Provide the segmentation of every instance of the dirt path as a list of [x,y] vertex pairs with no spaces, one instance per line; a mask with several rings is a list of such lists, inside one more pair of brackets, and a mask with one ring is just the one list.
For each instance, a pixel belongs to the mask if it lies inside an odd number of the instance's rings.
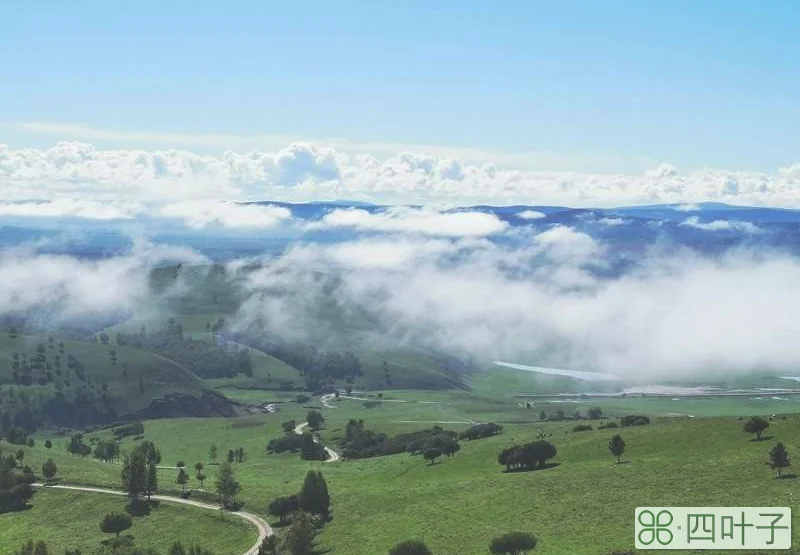
[[[328,459],[324,462],[330,463],[331,462],[335,462],[340,460],[340,455],[335,451],[326,446],[317,438],[312,436],[315,443],[322,445],[328,455]],[[294,434],[302,435],[304,429],[308,426],[308,422],[304,422],[297,425],[294,430]]]
[[[228,513],[241,518],[247,520],[257,528],[258,532],[258,541],[242,555],[257,555],[261,544],[266,537],[273,534],[271,527],[265,520],[258,516],[250,513],[238,511],[232,511]],[[78,491],[93,493],[99,493],[122,496],[127,494],[121,491],[116,490],[81,486],[59,485],[45,485],[40,483],[36,483],[32,486],[37,487]],[[219,511],[219,506],[177,497],[161,495],[153,495],[152,499],[161,501],[186,505],[208,510]]]

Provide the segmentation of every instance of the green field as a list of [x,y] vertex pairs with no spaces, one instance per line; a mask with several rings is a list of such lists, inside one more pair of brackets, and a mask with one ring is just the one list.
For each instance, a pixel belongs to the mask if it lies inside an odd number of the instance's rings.
[[[111,536],[100,531],[99,524],[104,515],[111,512],[125,512],[126,498],[101,494],[45,489],[36,492],[29,510],[0,516],[0,555],[11,555],[28,539],[43,540],[60,551],[64,548],[87,550],[95,549]],[[228,515],[222,516],[217,512],[165,502],[160,502],[153,506],[149,515],[135,517],[133,527],[122,534],[133,537],[137,546],[158,548],[160,553],[175,541],[180,541],[186,546],[200,544],[221,555],[242,553],[256,542],[257,532],[253,526],[241,519]]]
[[[235,419],[172,419],[146,422],[144,434],[161,448],[164,466],[183,458],[190,466],[197,460],[208,461],[208,447],[215,442],[223,455],[229,448],[245,447],[248,460],[236,465],[246,509],[263,515],[270,499],[297,491],[308,468],[322,468],[332,495],[333,518],[320,536],[319,547],[353,555],[385,553],[391,545],[407,538],[423,538],[437,554],[483,553],[491,537],[508,530],[532,531],[541,540],[536,552],[553,555],[572,553],[604,555],[616,549],[631,549],[633,510],[641,505],[728,506],[797,506],[796,479],[778,480],[766,464],[768,449],[779,439],[793,452],[800,443],[800,415],[774,420],[766,435],[774,438],[755,443],[741,429],[743,422],[732,416],[708,418],[657,418],[648,426],[618,430],[628,444],[624,465],[616,465],[606,446],[612,431],[571,432],[574,422],[507,423],[501,436],[464,443],[458,455],[429,467],[420,458],[405,454],[366,460],[319,463],[301,461],[296,454],[267,455],[263,446],[279,432],[281,421],[304,416],[306,409],[289,402],[278,413]],[[339,399],[336,409],[322,409],[327,422],[321,437],[332,446],[349,418],[363,418],[370,429],[395,433],[429,427],[428,421],[453,421],[495,413],[499,422],[532,413],[515,405],[515,400],[470,399],[465,393],[399,392],[393,398],[414,402],[400,403],[387,399],[376,408],[366,408],[362,401]],[[118,486],[119,466],[74,458],[64,452],[63,441],[47,452],[39,440],[33,449],[27,449],[26,460],[38,465],[48,454],[58,461],[63,482]],[[553,434],[549,439],[558,449],[557,466],[548,470],[507,474],[496,461],[498,452],[511,444],[534,440],[538,431]],[[173,490],[174,469],[159,470],[161,487]],[[467,424],[441,424],[447,429],[462,430]],[[210,466],[206,489],[213,483],[214,467]],[[122,450],[130,449],[134,441],[125,439]],[[796,531],[800,520],[795,512],[794,523]]]

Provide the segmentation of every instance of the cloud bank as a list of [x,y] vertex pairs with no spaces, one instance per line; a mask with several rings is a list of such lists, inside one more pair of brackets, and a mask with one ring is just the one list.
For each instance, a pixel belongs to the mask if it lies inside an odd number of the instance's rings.
[[593,174],[569,172],[536,172],[488,163],[478,165],[451,158],[404,153],[383,157],[339,151],[310,143],[297,143],[275,151],[228,152],[215,156],[177,150],[99,149],[87,143],[62,142],[49,149],[13,149],[0,143],[0,193],[4,200],[71,198],[82,197],[97,200],[162,201],[188,198],[225,200],[264,199],[300,201],[342,199],[376,201],[391,204],[555,204],[573,206],[608,206],[626,204],[678,203],[688,205],[702,201],[797,207],[800,200],[800,163],[769,174],[708,169],[684,174],[665,164],[642,174]]

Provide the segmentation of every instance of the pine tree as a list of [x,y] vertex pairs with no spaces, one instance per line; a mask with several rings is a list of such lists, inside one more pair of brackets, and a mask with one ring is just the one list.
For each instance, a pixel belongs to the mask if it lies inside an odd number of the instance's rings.
[[330,498],[326,482],[320,472],[309,471],[306,476],[300,495],[300,505],[303,511],[328,518],[330,510]]
[[186,490],[186,486],[189,480],[189,477],[184,468],[180,467],[176,479],[176,484],[181,485],[181,494],[185,496]]
[[236,497],[241,490],[241,486],[235,478],[232,465],[225,461],[220,468],[216,483],[216,489],[222,503],[223,507],[230,507],[235,503]]
[[771,468],[776,470],[779,478],[781,477],[783,469],[790,466],[790,458],[784,444],[779,442],[771,449],[769,455]]
[[626,445],[624,441],[619,434],[615,434],[609,442],[608,447],[612,454],[617,457],[617,463],[619,464],[621,461],[621,457],[625,450]]
[[145,486],[145,492],[147,496],[148,501],[150,501],[152,495],[156,492],[158,487],[157,470],[157,466],[153,463],[148,463],[147,468]]

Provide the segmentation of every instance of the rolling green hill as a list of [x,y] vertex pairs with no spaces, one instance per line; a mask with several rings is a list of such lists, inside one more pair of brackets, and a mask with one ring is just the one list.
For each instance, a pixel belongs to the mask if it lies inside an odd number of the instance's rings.
[[132,348],[88,342],[68,341],[39,336],[1,334],[0,339],[0,390],[26,392],[39,399],[39,407],[46,421],[58,426],[78,426],[133,417],[154,417],[176,415],[225,415],[233,412],[229,402],[211,392],[206,384],[180,365],[156,355]]
[[[113,496],[51,489],[37,491],[32,501],[30,510],[0,516],[0,555],[13,555],[27,539],[43,540],[63,554],[63,548],[80,549],[86,553],[101,547],[101,542],[109,540],[109,535],[100,532],[99,524],[104,515],[112,512],[125,513],[126,499]],[[211,511],[162,502],[147,515],[134,517],[132,528],[122,534],[133,537],[138,548],[157,548],[160,554],[173,542],[178,540],[185,546],[200,545],[219,554],[237,554],[245,552],[257,538],[254,528],[240,519],[229,517],[223,518]]]
[[[598,431],[598,421],[583,421],[595,427],[593,431],[573,432],[574,422],[508,423],[526,412],[510,399],[498,397],[475,400],[463,392],[406,392],[367,408],[361,400],[339,399],[334,409],[322,408],[326,421],[321,438],[334,448],[350,418],[363,419],[370,430],[394,434],[426,428],[438,420],[445,429],[464,430],[470,420],[506,420],[502,435],[463,443],[457,455],[428,466],[420,457],[407,454],[332,463],[304,462],[295,454],[268,455],[263,448],[269,439],[281,434],[281,421],[304,418],[307,409],[293,403],[282,405],[278,413],[234,419],[172,419],[145,422],[145,436],[160,446],[165,466],[179,460],[208,462],[209,445],[216,444],[221,454],[241,446],[247,453],[245,462],[234,465],[246,509],[263,514],[270,499],[296,492],[308,468],[322,470],[332,496],[333,520],[325,526],[317,548],[355,555],[385,553],[397,542],[411,538],[423,539],[437,555],[484,553],[492,537],[511,530],[529,531],[540,539],[535,553],[597,555],[633,549],[633,510],[638,506],[797,506],[796,479],[778,480],[767,464],[769,448],[781,440],[793,456],[800,445],[800,417],[795,414],[773,420],[763,442],[752,441],[735,416],[707,418],[655,418],[649,426]],[[36,468],[48,455],[57,460],[62,481],[114,486],[119,484],[119,466],[71,457],[58,439],[51,450],[43,449],[40,437],[34,449],[25,448],[26,458]],[[498,452],[511,445],[535,440],[540,431],[558,448],[557,466],[540,471],[507,473],[497,461]],[[625,464],[616,464],[607,447],[610,436],[618,431],[626,441]],[[174,469],[159,469],[161,487],[174,489]],[[795,544],[800,538],[800,513],[794,512]],[[217,467],[209,464],[207,486],[213,483]],[[136,441],[127,437],[121,444],[124,451],[131,450]]]

